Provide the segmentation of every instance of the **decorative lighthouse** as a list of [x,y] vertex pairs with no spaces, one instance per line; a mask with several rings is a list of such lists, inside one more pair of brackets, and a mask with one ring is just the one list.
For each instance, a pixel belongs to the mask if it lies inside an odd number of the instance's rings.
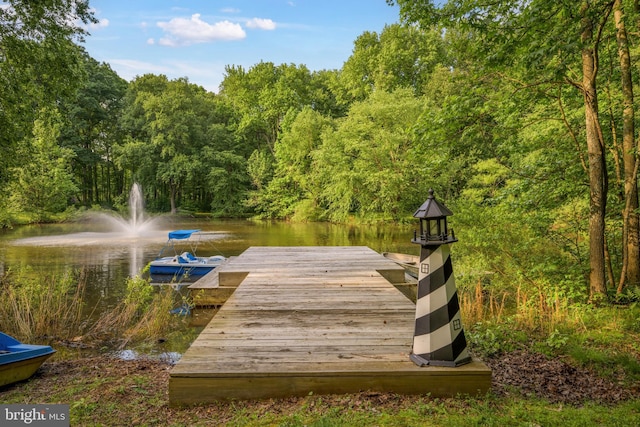
[[428,198],[420,208],[414,213],[414,217],[420,219],[420,235],[415,232],[412,243],[421,244],[420,262],[416,308],[416,319],[412,353],[409,358],[419,366],[433,365],[454,367],[471,362],[461,321],[458,297],[450,254],[450,244],[457,241],[453,231],[447,227],[447,217],[454,214],[445,206],[436,200],[433,193],[430,189]]

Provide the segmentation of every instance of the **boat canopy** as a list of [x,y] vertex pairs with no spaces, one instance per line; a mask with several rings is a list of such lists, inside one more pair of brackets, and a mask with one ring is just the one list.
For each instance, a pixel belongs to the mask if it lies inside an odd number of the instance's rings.
[[169,239],[176,239],[176,240],[189,238],[193,233],[201,231],[198,229],[191,229],[189,230],[178,230],[170,232],[168,234]]

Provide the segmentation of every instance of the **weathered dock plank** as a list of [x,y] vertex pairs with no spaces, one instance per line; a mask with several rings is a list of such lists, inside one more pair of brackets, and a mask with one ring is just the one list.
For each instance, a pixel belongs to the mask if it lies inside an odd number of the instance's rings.
[[[312,251],[307,247],[262,247],[244,251],[241,261],[235,262],[233,257],[210,273],[188,287],[194,296],[194,304],[201,306],[223,304],[251,271],[253,275],[263,275],[273,278],[280,274],[287,274],[303,278],[326,278],[328,270],[336,273],[342,271],[344,276],[352,276],[361,283],[377,272],[392,283],[404,283],[404,270],[388,259],[366,247],[311,247]],[[356,267],[363,272],[353,271]],[[263,283],[269,284],[268,278]],[[308,268],[311,263],[314,268]],[[335,262],[339,258],[341,262]]]
[[417,367],[409,359],[413,335],[415,306],[378,272],[383,269],[388,276],[404,275],[403,269],[366,247],[252,247],[220,269],[220,278],[225,272],[244,275],[239,285],[171,372],[169,386],[170,403],[174,405],[205,403],[220,400],[282,397],[315,393],[347,393],[370,389],[403,393],[430,393],[435,396],[450,396],[459,393],[485,393],[490,387],[491,371],[479,361],[456,368]]

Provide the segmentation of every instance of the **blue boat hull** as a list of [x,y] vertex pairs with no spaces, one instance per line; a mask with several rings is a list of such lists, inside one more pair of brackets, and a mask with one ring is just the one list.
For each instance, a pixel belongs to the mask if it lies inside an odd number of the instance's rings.
[[192,277],[200,277],[210,272],[224,262],[226,258],[222,256],[202,257],[197,257],[187,252],[180,255],[160,258],[155,260],[150,263],[150,274],[156,276],[170,276],[181,277],[185,276]]
[[202,276],[208,273],[213,270],[217,266],[205,266],[199,267],[185,266],[159,265],[150,265],[150,274],[157,275],[163,275],[182,276],[187,275],[192,277],[195,276]]
[[45,360],[55,353],[55,350],[49,346],[23,344],[6,334],[0,333],[0,387],[16,382],[27,379],[33,375]]

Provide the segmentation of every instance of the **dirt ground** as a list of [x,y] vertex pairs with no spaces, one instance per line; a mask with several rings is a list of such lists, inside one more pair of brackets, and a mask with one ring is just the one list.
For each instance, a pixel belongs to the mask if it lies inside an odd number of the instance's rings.
[[522,351],[516,351],[486,361],[492,371],[492,391],[498,395],[518,394],[527,397],[534,396],[541,397],[553,403],[559,403],[579,405],[589,401],[601,404],[614,404],[630,398],[638,393],[638,385],[630,387],[624,387],[621,373],[619,378],[605,378],[595,372],[574,367],[560,359],[551,359],[541,354]]
[[[283,414],[294,413],[304,404],[309,404],[309,398],[272,399],[263,401],[231,402],[186,409],[168,407],[168,384],[171,365],[153,360],[140,360],[124,361],[111,357],[102,356],[68,360],[55,360],[45,363],[30,381],[0,389],[0,402],[28,396],[29,403],[66,403],[71,405],[73,411],[93,411],[101,420],[109,419],[115,425],[134,425],[143,420],[145,424],[170,423],[189,425],[194,420],[214,419],[221,424],[236,417],[239,405],[249,416],[258,417],[262,414]],[[524,397],[537,396],[554,403],[580,405],[589,401],[606,405],[618,403],[639,393],[638,387],[623,386],[616,378],[604,378],[594,372],[573,367],[559,359],[550,359],[542,355],[523,351],[517,351],[484,361],[491,367],[493,374],[492,392],[497,396],[507,397],[517,395]],[[374,407],[391,412],[415,405],[415,397],[389,393],[363,392],[358,394],[323,396],[321,401],[313,400],[310,405],[322,405],[324,409],[340,407],[353,409]]]

